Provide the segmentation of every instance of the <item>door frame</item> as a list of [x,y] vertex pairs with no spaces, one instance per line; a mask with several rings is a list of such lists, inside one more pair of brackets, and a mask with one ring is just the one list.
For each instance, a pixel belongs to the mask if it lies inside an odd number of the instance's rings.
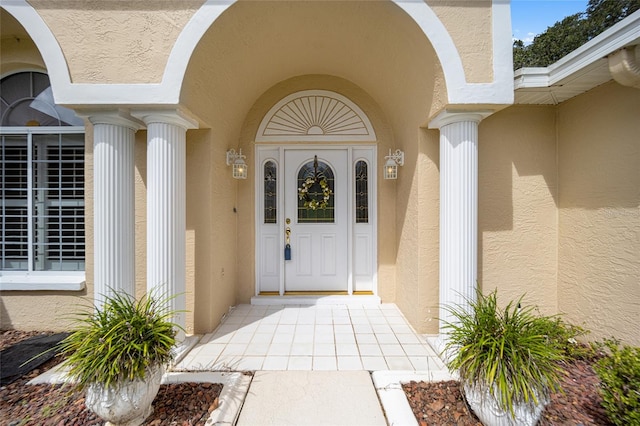
[[[360,294],[377,295],[377,258],[378,254],[377,239],[377,153],[377,144],[288,144],[280,145],[255,143],[255,182],[255,226],[254,239],[255,295],[285,296],[284,250],[285,238],[284,188],[283,169],[285,151],[289,149],[302,150],[347,150],[348,171],[347,194],[348,223],[347,248],[348,261],[347,270],[347,295]],[[269,160],[274,161],[277,168],[277,226],[271,227],[275,236],[278,257],[277,266],[268,292],[261,289],[262,273],[261,269],[262,255],[261,249],[263,234],[263,213],[264,209],[263,182],[263,166]],[[367,283],[360,286],[356,285],[357,278],[354,271],[354,243],[356,231],[359,225],[355,223],[355,181],[354,177],[355,163],[363,158],[368,164],[368,189],[369,221],[366,225],[368,235],[370,235],[370,253],[365,254],[369,260]],[[362,157],[366,153],[366,158]]]

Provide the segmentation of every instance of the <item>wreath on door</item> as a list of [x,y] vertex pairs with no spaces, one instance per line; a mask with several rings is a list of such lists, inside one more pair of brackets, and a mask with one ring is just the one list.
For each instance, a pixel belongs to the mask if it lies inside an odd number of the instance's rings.
[[[311,210],[324,209],[328,206],[329,199],[333,192],[330,188],[328,183],[325,177],[307,177],[300,188],[298,188],[299,199],[304,201],[304,207]],[[320,187],[322,192],[322,198],[312,198],[311,188],[317,183]]]
[[[326,209],[328,206],[330,198],[333,193],[326,178],[320,173],[318,173],[318,164],[317,155],[315,155],[313,165],[314,171],[312,176],[308,176],[304,181],[301,187],[298,188],[299,199],[304,201],[304,207],[311,210]],[[312,188],[317,184],[320,186],[320,192],[316,191],[312,192]],[[317,196],[321,193],[321,197]],[[316,194],[316,197],[311,196]]]

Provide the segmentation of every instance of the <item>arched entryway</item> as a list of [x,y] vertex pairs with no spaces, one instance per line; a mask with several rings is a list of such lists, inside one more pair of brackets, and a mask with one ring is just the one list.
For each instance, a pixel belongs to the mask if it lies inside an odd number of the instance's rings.
[[349,295],[374,295],[376,291],[377,249],[377,226],[376,134],[369,119],[360,107],[348,98],[334,91],[322,90],[304,90],[288,95],[275,104],[262,119],[255,140],[256,204],[256,295],[322,294]]

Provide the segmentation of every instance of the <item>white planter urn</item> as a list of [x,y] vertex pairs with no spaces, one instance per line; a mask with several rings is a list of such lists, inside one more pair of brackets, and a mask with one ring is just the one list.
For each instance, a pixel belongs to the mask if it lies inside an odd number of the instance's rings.
[[106,387],[98,383],[91,384],[87,387],[85,401],[87,408],[106,421],[108,426],[139,426],[153,411],[152,402],[158,393],[163,373],[163,366],[157,366],[147,371],[144,380],[125,381],[112,386]]
[[537,424],[545,407],[548,402],[545,397],[538,397],[539,404],[533,408],[532,405],[522,403],[514,405],[514,411],[515,417],[512,417],[510,412],[506,411],[499,407],[498,403],[491,394],[488,387],[474,386],[469,386],[464,383],[463,387],[466,399],[470,407],[484,426],[533,426]]

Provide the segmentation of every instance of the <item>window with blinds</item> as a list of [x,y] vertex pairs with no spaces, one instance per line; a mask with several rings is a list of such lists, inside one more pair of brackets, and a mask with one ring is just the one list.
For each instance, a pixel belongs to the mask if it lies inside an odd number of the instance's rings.
[[84,138],[84,128],[71,126],[79,123],[72,111],[62,109],[51,102],[42,94],[50,89],[46,74],[28,72],[10,76],[0,81],[0,98],[2,105],[2,125],[0,129],[0,271],[85,271]]
[[84,201],[84,134],[35,134],[29,133],[25,135],[2,135],[0,153],[0,194],[2,198],[0,238],[0,269],[30,271],[73,271],[84,270],[85,248]]

